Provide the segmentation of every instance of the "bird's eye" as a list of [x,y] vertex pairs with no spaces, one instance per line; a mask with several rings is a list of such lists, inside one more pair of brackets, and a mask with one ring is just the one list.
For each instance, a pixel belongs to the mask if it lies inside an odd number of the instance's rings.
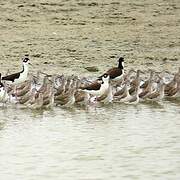
[[28,58],[24,58],[23,62],[26,62],[24,63],[28,62],[29,59]]

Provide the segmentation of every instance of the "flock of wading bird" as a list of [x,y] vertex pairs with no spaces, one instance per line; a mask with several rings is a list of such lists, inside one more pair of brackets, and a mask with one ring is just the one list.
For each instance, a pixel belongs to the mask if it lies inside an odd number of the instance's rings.
[[134,69],[130,69],[128,72],[124,73],[124,58],[120,57],[118,61],[118,66],[110,69],[94,80],[90,80],[85,77],[80,78],[74,75],[69,76],[61,75],[49,75],[39,71],[34,75],[28,76],[30,61],[28,55],[26,55],[22,60],[23,68],[20,72],[4,76],[0,76],[0,103],[4,105],[8,103],[21,104],[26,107],[34,109],[49,108],[54,106],[70,107],[76,104],[84,105],[85,106],[99,103],[103,103],[105,104],[115,102],[131,104],[136,104],[142,101],[159,101],[167,97],[180,97],[180,67],[176,73],[170,73],[166,71],[158,72],[151,69],[147,70],[146,73],[140,70],[135,71]]

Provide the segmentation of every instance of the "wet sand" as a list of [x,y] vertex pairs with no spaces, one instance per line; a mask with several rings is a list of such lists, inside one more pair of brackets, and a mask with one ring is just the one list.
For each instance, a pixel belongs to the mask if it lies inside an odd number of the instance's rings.
[[[165,0],[152,0],[148,1],[140,0],[137,2],[130,1],[104,0],[93,1],[83,0],[60,1],[56,0],[41,0],[37,1],[33,0],[26,2],[22,0],[9,0],[0,2],[0,10],[1,14],[0,19],[0,45],[1,49],[0,54],[0,71],[4,73],[9,69],[16,72],[21,64],[21,57],[25,54],[29,54],[33,65],[31,72],[39,70],[49,73],[59,73],[87,75],[94,75],[99,74],[108,68],[116,65],[118,56],[124,56],[126,60],[126,65],[127,69],[131,67],[144,69],[151,68],[159,70],[166,69],[175,71],[180,64],[180,1],[176,0],[172,1]],[[95,66],[98,72],[90,72],[85,68]]]

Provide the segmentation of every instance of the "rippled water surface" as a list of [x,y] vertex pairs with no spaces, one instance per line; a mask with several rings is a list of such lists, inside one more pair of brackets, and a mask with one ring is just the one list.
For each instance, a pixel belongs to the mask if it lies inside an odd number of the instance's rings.
[[137,179],[180,179],[180,100],[175,101],[164,101],[161,103],[141,103],[136,106],[117,104],[86,109],[78,107],[71,109],[54,108],[53,110],[40,111],[33,111],[25,109],[13,108],[0,108],[0,159],[0,179],[7,180],[16,179],[31,180],[35,179],[42,180],[50,179],[57,180],[84,180]]

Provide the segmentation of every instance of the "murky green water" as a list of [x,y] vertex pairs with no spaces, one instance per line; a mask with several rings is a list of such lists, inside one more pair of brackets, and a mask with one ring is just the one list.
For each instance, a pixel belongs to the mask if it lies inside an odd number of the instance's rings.
[[13,180],[17,179],[30,180],[44,180],[48,179],[59,180],[93,180],[128,179],[133,180],[138,179],[180,179],[180,100],[177,101],[164,101],[159,104],[146,103],[135,106],[119,104],[113,104],[109,106],[104,106],[96,108],[91,107],[88,110],[76,107],[72,109],[55,108],[50,111],[44,111],[40,112],[23,109],[13,108],[0,108],[0,114],[1,118],[0,123],[0,176],[2,180]]

